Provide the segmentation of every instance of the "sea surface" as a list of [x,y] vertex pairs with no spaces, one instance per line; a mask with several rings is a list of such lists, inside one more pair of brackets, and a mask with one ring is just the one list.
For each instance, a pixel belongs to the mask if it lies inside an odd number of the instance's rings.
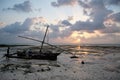
[[[79,46],[73,45],[64,45],[58,46],[56,46],[61,48],[56,48],[44,47],[44,50],[52,49],[53,52],[61,52],[61,54],[57,57],[57,61],[41,60],[34,60],[16,59],[9,59],[9,60],[2,56],[7,53],[7,47],[0,47],[0,80],[120,80],[120,45],[83,45]],[[13,53],[17,51],[17,50],[21,50],[30,48],[34,50],[35,48],[37,51],[38,47],[29,46],[31,47],[25,46],[19,46],[17,47],[11,47],[10,49],[10,53]],[[70,58],[74,55],[78,57],[79,58]],[[81,63],[83,60],[84,64]]]

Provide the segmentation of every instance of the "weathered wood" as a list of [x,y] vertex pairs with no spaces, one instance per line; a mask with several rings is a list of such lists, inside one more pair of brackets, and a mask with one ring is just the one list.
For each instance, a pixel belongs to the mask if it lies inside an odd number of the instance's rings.
[[33,59],[46,60],[57,60],[57,56],[61,53],[55,53],[49,52],[45,53],[33,52],[32,52],[28,55],[27,56],[28,52],[26,55],[26,52],[18,52],[16,53],[10,54],[6,57],[11,58],[15,58],[28,59]]

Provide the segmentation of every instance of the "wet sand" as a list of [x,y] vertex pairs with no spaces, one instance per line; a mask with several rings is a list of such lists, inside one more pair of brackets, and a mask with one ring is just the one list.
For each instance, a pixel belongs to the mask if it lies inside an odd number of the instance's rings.
[[[15,59],[11,59],[8,61],[5,59],[1,59],[0,62],[0,80],[120,80],[120,48],[106,47],[88,47],[80,48],[74,47],[69,46],[69,51],[76,53],[79,58],[69,58],[73,55],[65,52],[64,52],[59,55],[57,61],[39,60],[33,60]],[[5,51],[4,49],[0,49],[1,50],[0,53],[1,55],[5,53]],[[81,61],[84,61],[85,64],[81,64]]]

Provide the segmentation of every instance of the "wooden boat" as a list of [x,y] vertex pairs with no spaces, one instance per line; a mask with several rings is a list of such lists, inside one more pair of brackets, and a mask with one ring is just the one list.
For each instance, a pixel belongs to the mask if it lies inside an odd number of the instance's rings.
[[17,51],[16,53],[12,54],[6,54],[6,57],[10,58],[14,58],[27,59],[34,59],[47,60],[57,60],[57,56],[61,53],[57,53],[47,52],[45,53],[33,52],[30,53],[22,52]]
[[[43,45],[45,42],[44,43],[46,35],[49,25],[48,27],[47,25],[46,31],[44,36],[43,41],[41,41],[37,40],[37,41],[42,43],[40,50],[38,52],[32,51],[18,51],[12,54],[9,54],[9,48],[8,46],[7,54],[4,55],[8,58],[15,58],[28,59],[35,59],[48,60],[57,60],[57,56],[61,53],[56,52],[58,53],[54,53],[51,51],[47,51],[43,52],[42,49],[43,49]],[[53,45],[46,43],[51,46]],[[21,38],[25,38],[27,37],[23,37]],[[36,39],[31,39],[34,40]],[[56,47],[55,45],[54,47]],[[28,39],[29,39],[29,38],[28,37]]]

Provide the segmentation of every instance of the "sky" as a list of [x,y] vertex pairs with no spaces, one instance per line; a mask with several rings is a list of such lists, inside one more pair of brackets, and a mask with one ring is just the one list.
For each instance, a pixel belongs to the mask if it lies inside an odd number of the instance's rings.
[[49,25],[49,29],[46,38],[46,42],[48,42],[52,44],[120,44],[120,0],[0,0],[0,44],[40,44],[37,42],[25,39],[17,36],[23,36],[32,38],[40,40],[44,40],[43,39],[47,25]]

